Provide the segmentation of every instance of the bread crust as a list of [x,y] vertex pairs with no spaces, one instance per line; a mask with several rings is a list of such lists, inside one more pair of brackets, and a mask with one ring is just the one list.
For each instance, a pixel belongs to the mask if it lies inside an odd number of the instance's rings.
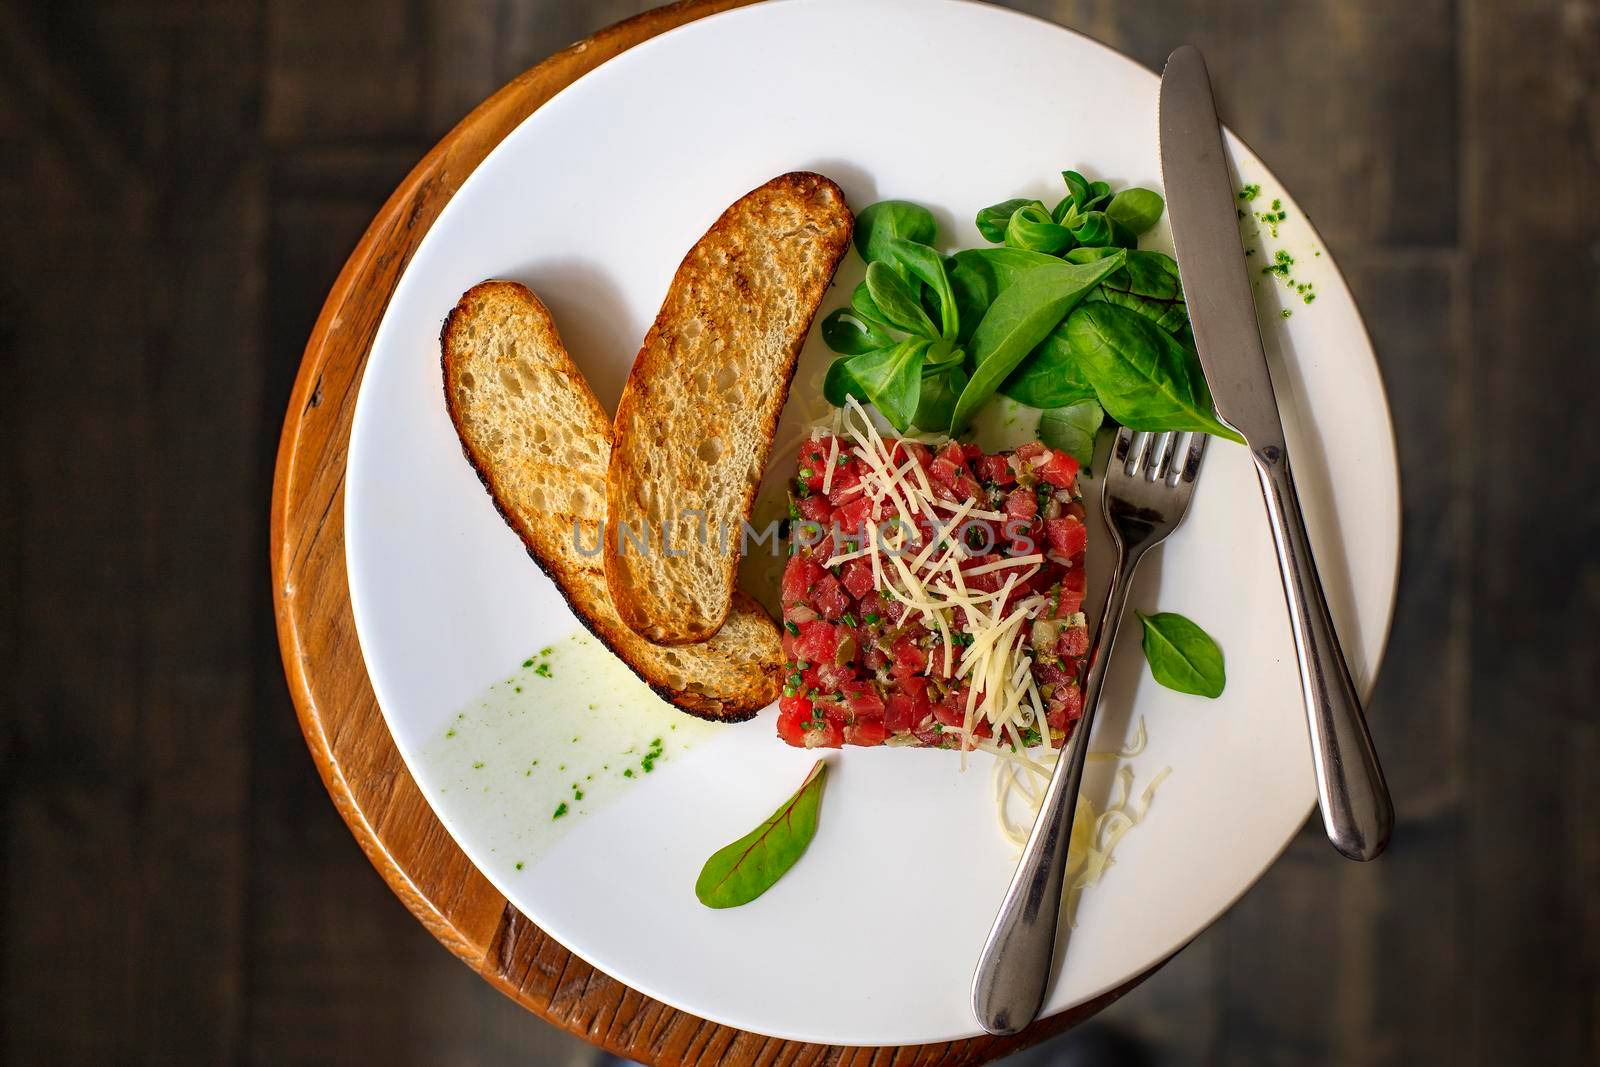
[[[660,645],[705,641],[726,623],[735,591],[740,524],[749,518],[801,350],[838,265],[848,248],[854,219],[837,184],[819,174],[793,171],[773,179],[733,203],[685,256],[637,356],[617,408],[606,491],[608,517],[614,532],[622,521],[646,532],[650,554],[629,551],[616,536],[608,537],[603,552],[606,580],[619,615],[635,631]],[[674,547],[687,554],[675,560],[664,553],[662,519],[675,520],[687,510],[703,513],[713,533],[724,527],[733,533],[726,548],[674,533]]]
[[[604,499],[597,493],[587,511],[550,509],[517,484],[517,458],[491,446],[486,432],[468,408],[488,401],[479,399],[477,389],[501,388],[495,381],[477,381],[469,390],[462,378],[484,370],[484,357],[467,335],[486,324],[496,318],[521,317],[519,343],[534,347],[552,375],[550,387],[572,410],[565,413],[573,431],[591,445],[597,461],[577,473],[601,481],[610,452],[611,422],[565,350],[548,309],[531,290],[517,282],[490,280],[469,289],[446,317],[441,332],[441,368],[446,406],[464,455],[501,516],[521,540],[529,556],[553,582],[579,621],[662,698],[698,718],[727,722],[747,720],[778,697],[782,676],[782,653],[778,627],[756,601],[739,593],[733,606],[734,632],[699,645],[666,650],[643,639],[623,622],[612,604],[600,560],[582,556],[573,544],[576,528],[590,545],[601,535]],[[682,664],[687,681],[673,682],[668,657]]]

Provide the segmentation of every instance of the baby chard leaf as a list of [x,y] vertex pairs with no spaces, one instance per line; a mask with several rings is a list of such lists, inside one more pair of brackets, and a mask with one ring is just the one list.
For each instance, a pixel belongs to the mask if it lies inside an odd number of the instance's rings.
[[1110,201],[1105,210],[1109,217],[1125,226],[1135,235],[1144,233],[1151,229],[1159,220],[1164,210],[1164,199],[1152,190],[1138,187],[1131,187],[1118,192]]
[[1137,312],[1169,333],[1176,332],[1189,321],[1177,264],[1171,257],[1156,251],[1139,250],[1129,252],[1125,266],[1107,278],[1096,293],[1085,300],[1102,299]]
[[1087,399],[1066,406],[1048,409],[1042,412],[1038,436],[1044,444],[1072,455],[1085,468],[1092,462],[1097,433],[1104,421],[1104,411],[1095,399]]
[[1066,324],[1067,339],[1073,355],[1094,388],[1100,403],[1113,419],[1130,429],[1147,431],[1198,430],[1243,443],[1242,438],[1217,420],[1197,355],[1184,347],[1178,340],[1135,311],[1105,302],[1090,302],[1073,311]]
[[1223,655],[1215,640],[1194,622],[1177,613],[1161,613],[1150,615],[1135,611],[1144,626],[1143,650],[1154,678],[1159,684],[1179,692],[1213,698],[1220,696],[1225,687],[1225,669]]
[[914,291],[889,264],[880,261],[869,263],[864,284],[869,297],[886,322],[895,327],[931,340],[938,340],[941,335],[921,305]]
[[993,396],[1007,376],[1091,289],[1124,262],[1120,254],[1089,264],[1054,263],[1024,272],[1015,282],[998,295],[974,333],[968,350],[977,366],[953,411],[950,432],[954,434],[963,428],[980,406]]
[[826,775],[826,763],[818,759],[800,787],[772,816],[751,832],[714,853],[704,866],[696,882],[695,893],[702,904],[717,909],[736,907],[754,900],[774,885],[801,857],[815,834]]

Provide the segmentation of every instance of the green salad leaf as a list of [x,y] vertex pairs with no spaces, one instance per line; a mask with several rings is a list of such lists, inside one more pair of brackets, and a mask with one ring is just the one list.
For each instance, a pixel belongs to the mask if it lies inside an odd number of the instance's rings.
[[1105,213],[1111,218],[1125,226],[1135,235],[1143,234],[1153,227],[1159,220],[1164,210],[1164,199],[1152,190],[1138,187],[1131,187],[1122,190],[1112,197],[1105,209]]
[[1243,438],[1217,420],[1197,355],[1139,313],[1104,301],[1084,304],[1073,311],[1067,322],[1067,339],[1074,357],[1094,388],[1102,407],[1120,424],[1136,431],[1197,430],[1243,443]]
[[912,419],[913,426],[928,432],[944,432],[948,427],[958,399],[968,382],[968,374],[958,362],[941,372],[929,373],[925,370],[918,405]]
[[756,829],[714,853],[705,864],[695,884],[695,894],[703,905],[719,909],[741,906],[757,898],[774,885],[801,857],[815,834],[826,775],[826,763],[818,759],[798,790]]
[[906,268],[912,276],[928,287],[936,298],[941,321],[940,336],[953,341],[959,333],[959,310],[951,288],[943,257],[928,245],[899,238],[888,238],[882,243],[886,253],[894,260]]
[[1064,322],[1056,325],[1004,381],[998,392],[1028,406],[1048,409],[1070,405],[1082,400],[1096,398],[1095,389],[1081,369],[1068,341]]
[[880,261],[869,263],[864,284],[871,301],[889,325],[930,340],[940,339],[941,332],[932,322],[916,295],[905,280],[889,264]]
[[1177,264],[1171,257],[1156,251],[1136,250],[1129,252],[1125,266],[1108,277],[1086,301],[1102,299],[1137,312],[1169,333],[1175,333],[1189,321]]
[[1074,235],[1065,227],[1054,222],[1041,203],[1036,201],[1022,207],[1012,214],[1005,229],[1004,240],[1007,247],[1053,255],[1064,251],[1074,245]]
[[847,355],[856,355],[893,345],[896,341],[883,328],[857,315],[852,308],[842,306],[825,317],[821,325],[821,331],[824,342],[832,351]]
[[863,402],[873,404],[900,433],[908,429],[919,406],[922,387],[924,358],[932,343],[925,338],[909,337],[889,347],[835,360],[829,367],[824,379],[824,397],[835,406],[844,406],[846,396],[854,395]]
[[992,397],[1009,374],[1094,286],[1122,264],[1124,257],[1115,256],[1089,264],[1058,262],[1026,271],[997,296],[972,336],[968,351],[976,366],[952,414],[950,433],[958,433],[982,404]]
[[1095,399],[1085,399],[1072,404],[1043,411],[1038,432],[1039,440],[1050,447],[1064,451],[1073,456],[1085,468],[1092,463],[1097,433],[1104,422],[1105,412]]
[[1153,676],[1158,683],[1175,691],[1212,698],[1218,697],[1224,690],[1226,679],[1223,655],[1215,640],[1193,621],[1177,613],[1161,613],[1150,615],[1135,611],[1144,626],[1143,650]]
[[1024,207],[1039,202],[1026,198],[1014,198],[985,208],[979,211],[976,217],[976,227],[985,239],[996,244],[1003,242],[1010,219],[1015,212]]
[[854,242],[858,252],[867,263],[882,262],[894,265],[895,260],[888,248],[888,242],[899,239],[931,246],[936,239],[937,226],[932,214],[925,208],[907,201],[889,200],[870,205],[857,215],[854,230]]

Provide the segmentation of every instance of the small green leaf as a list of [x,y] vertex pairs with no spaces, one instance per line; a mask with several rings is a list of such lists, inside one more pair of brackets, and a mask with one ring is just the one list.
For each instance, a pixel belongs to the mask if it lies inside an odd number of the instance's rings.
[[1112,243],[1113,233],[1111,222],[1103,212],[1089,211],[1082,215],[1069,231],[1072,238],[1079,244],[1092,247],[1104,246]]
[[854,242],[859,253],[866,262],[894,262],[888,247],[889,240],[900,239],[930,245],[936,241],[937,227],[933,216],[923,207],[906,201],[888,200],[869,205],[857,215],[854,230]]
[[1223,656],[1219,646],[1202,628],[1184,616],[1174,613],[1145,614],[1136,611],[1144,626],[1143,649],[1154,679],[1163,686],[1180,692],[1212,698],[1220,697],[1226,682]]
[[831,365],[824,381],[824,396],[837,406],[843,406],[843,394],[852,395],[873,405],[897,430],[904,432],[909,428],[920,401],[924,357],[931,343],[925,338],[907,338],[892,347],[847,358]]
[[1065,227],[1054,222],[1041,203],[1034,202],[1019,209],[1010,217],[1005,234],[1005,243],[1007,247],[1053,255],[1069,248],[1074,242],[1072,233]]
[[1170,333],[1176,332],[1188,322],[1188,315],[1177,264],[1171,257],[1157,251],[1138,250],[1129,252],[1125,266],[1107,278],[1102,284],[1097,295],[1109,302],[1135,311]]
[[1109,246],[1099,247],[1076,247],[1065,253],[1064,257],[1067,261],[1077,263],[1087,263],[1118,254],[1120,248]]
[[912,421],[916,428],[930,432],[943,432],[947,428],[959,397],[968,382],[968,375],[960,364],[956,363],[934,374],[925,374],[922,384],[920,399]]
[[1021,208],[1039,202],[1025,198],[1014,198],[985,208],[979,211],[976,217],[976,226],[982,236],[990,242],[998,244],[1004,241],[1007,226],[1013,214]]
[[[1094,388],[1079,366],[1068,342],[1064,322],[1056,325],[1040,344],[1033,349],[1002,384],[998,392],[1023,404],[1044,409],[1061,407],[1095,397]],[[1092,299],[1097,290],[1093,290],[1083,300]]]
[[974,333],[968,350],[977,366],[953,411],[950,432],[957,433],[1037,344],[1068,314],[1084,295],[1124,262],[1120,255],[1089,264],[1071,264],[1060,261],[1026,271],[996,298]]
[[863,280],[852,292],[850,307],[852,314],[866,324],[878,327],[885,332],[892,327],[881,309],[876,305]]
[[892,266],[882,262],[871,262],[866,271],[865,285],[872,302],[890,325],[931,340],[938,340],[941,335],[919,302],[917,296]]
[[850,373],[849,365],[854,357],[848,356],[841,356],[830,363],[824,377],[823,388],[824,396],[828,403],[836,407],[844,407],[848,397],[853,395],[864,404],[870,402],[865,391]]
[[930,289],[937,298],[941,322],[940,335],[947,340],[955,340],[959,331],[959,313],[942,256],[929,246],[899,238],[890,238],[883,243],[887,253]]
[[1150,431],[1180,430],[1205,432],[1244,444],[1242,437],[1217,420],[1197,355],[1139,313],[1101,301],[1084,303],[1072,312],[1065,326],[1072,354],[1095,390],[1098,400],[1113,419],[1130,429]]
[[1109,217],[1127,227],[1136,235],[1147,232],[1158,222],[1164,210],[1164,200],[1160,195],[1149,189],[1134,187],[1119,191],[1110,201],[1105,210]]
[[1067,187],[1069,196],[1072,202],[1080,211],[1087,210],[1086,206],[1091,198],[1090,184],[1086,178],[1078,172],[1071,170],[1062,171],[1063,179]]
[[774,885],[801,857],[815,834],[826,772],[826,762],[818,760],[798,790],[764,822],[753,831],[714,853],[704,865],[695,885],[696,897],[706,906],[720,909],[740,906],[754,900]]
[[878,326],[861,318],[850,308],[838,308],[828,315],[821,324],[821,334],[825,344],[834,352],[849,355],[855,355],[894,345],[895,339]]
[[1104,421],[1104,412],[1098,402],[1091,398],[1070,405],[1045,410],[1042,414],[1038,435],[1044,444],[1072,455],[1084,467],[1089,466],[1093,459],[1096,437]]

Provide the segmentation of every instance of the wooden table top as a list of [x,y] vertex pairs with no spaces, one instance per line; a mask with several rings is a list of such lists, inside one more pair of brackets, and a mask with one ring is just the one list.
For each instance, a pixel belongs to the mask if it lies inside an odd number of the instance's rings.
[[351,421],[363,368],[390,297],[411,256],[442,208],[484,156],[526,117],[572,81],[627,49],[673,27],[753,0],[682,0],[609,27],[530,68],[480,105],[422,159],[375,217],[335,282],[307,344],[282,430],[274,481],[271,521],[274,604],[283,663],[305,738],[336,807],[387,884],[437,939],[497,988],[539,1017],[622,1057],[658,1064],[840,1063],[957,1064],[986,1062],[1040,1041],[1090,1017],[1138,982],[1071,1011],[1043,1020],[1018,1036],[893,1049],[864,1049],[786,1042],[718,1025],[659,1003],[602,973],[564,949],[508,903],[467,858],[439,822],[408,772],[388,732],[368,680],[356,635],[346,579],[343,533],[344,478]]

